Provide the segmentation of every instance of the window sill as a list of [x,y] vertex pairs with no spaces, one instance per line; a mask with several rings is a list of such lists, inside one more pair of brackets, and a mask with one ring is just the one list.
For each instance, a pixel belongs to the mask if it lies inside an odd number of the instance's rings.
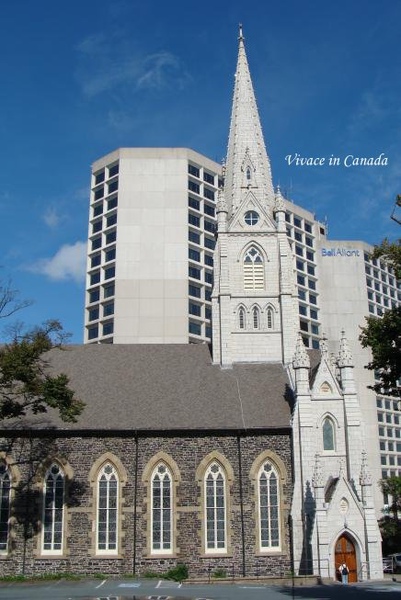
[[148,554],[143,558],[146,560],[156,560],[161,559],[165,560],[172,559],[176,559],[180,556],[176,553],[155,553],[153,554]]
[[259,557],[276,556],[286,556],[286,554],[283,550],[282,548],[278,549],[273,549],[259,550],[255,552],[255,556]]
[[208,559],[221,558],[233,558],[233,554],[231,553],[226,552],[206,553],[205,552],[200,555],[200,558]]

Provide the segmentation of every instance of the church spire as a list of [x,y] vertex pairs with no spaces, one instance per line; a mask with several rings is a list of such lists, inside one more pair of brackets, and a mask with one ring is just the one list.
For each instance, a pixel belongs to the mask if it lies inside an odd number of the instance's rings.
[[270,214],[273,212],[275,198],[271,173],[270,162],[267,154],[247,59],[245,49],[242,25],[239,26],[239,48],[236,72],[227,156],[225,184],[225,197],[229,210],[229,217],[233,214],[240,204],[243,196],[250,188]]

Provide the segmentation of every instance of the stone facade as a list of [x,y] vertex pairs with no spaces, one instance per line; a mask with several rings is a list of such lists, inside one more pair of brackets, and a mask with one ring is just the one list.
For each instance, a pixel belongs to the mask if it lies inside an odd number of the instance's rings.
[[[190,576],[207,577],[222,568],[230,576],[282,576],[290,571],[291,557],[288,521],[292,483],[290,430],[273,432],[263,431],[250,433],[197,432],[123,435],[119,431],[112,434],[94,432],[83,435],[67,434],[61,437],[33,433],[28,437],[2,438],[2,457],[8,464],[13,482],[13,498],[10,522],[9,552],[0,556],[0,576],[59,572],[121,574],[143,575],[147,572],[163,573],[180,563],[187,564]],[[150,548],[150,492],[149,477],[153,467],[161,459],[173,472],[174,525],[173,554],[152,555]],[[227,524],[228,546],[226,553],[211,555],[204,550],[203,473],[211,460],[217,460],[227,474]],[[258,551],[256,518],[257,502],[255,479],[259,464],[267,458],[275,465],[280,478],[280,514],[281,546],[279,551],[263,552]],[[107,460],[116,467],[120,483],[118,531],[118,552],[114,555],[97,555],[95,541],[96,519],[96,475]],[[43,475],[52,462],[58,462],[66,475],[63,550],[58,556],[47,555],[42,552],[42,525]]]
[[[356,391],[353,369],[353,361],[344,332],[340,344],[338,358],[329,357],[326,340],[322,340],[320,363],[310,374],[309,360],[300,337],[293,365],[295,372],[296,404],[293,416],[294,463],[295,479],[292,512],[294,539],[294,566],[297,573],[317,573],[326,578],[336,579],[339,565],[350,560],[350,581],[382,578],[381,536],[375,516],[372,479],[367,464],[366,453],[367,441],[364,430],[361,409]],[[343,551],[341,539],[350,551],[347,559]]]

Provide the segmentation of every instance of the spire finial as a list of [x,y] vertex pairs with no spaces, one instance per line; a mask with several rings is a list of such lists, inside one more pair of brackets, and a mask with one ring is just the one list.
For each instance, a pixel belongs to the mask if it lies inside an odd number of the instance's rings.
[[360,484],[363,485],[372,485],[372,478],[368,468],[367,458],[367,454],[365,450],[363,450],[362,453],[361,469],[360,478]]
[[280,187],[278,184],[277,189],[275,196],[275,212],[285,212],[285,206],[283,197],[281,191]]
[[313,474],[312,479],[312,483],[313,487],[317,488],[318,487],[324,487],[324,478],[322,464],[320,458],[320,456],[317,452],[315,455],[315,462]]
[[242,25],[242,23],[240,23],[239,26],[239,38],[238,36],[239,41],[243,41],[244,39]]
[[352,356],[344,330],[342,330],[341,333],[340,343],[339,358],[338,363],[340,368],[345,367],[353,367],[353,360]]
[[310,369],[310,362],[309,357],[306,351],[302,336],[300,332],[299,332],[296,345],[295,353],[293,361],[293,365],[294,369],[305,368]]
[[322,337],[319,344],[322,358],[323,358],[327,360],[329,356],[328,351],[327,339],[327,335],[324,333],[322,333]]

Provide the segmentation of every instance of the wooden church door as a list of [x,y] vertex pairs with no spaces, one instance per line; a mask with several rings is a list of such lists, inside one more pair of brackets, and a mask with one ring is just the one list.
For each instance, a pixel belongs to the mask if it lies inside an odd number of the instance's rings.
[[358,581],[357,566],[356,553],[354,544],[347,535],[344,534],[338,538],[335,549],[335,562],[336,574],[337,578],[341,580],[341,575],[339,575],[338,569],[341,564],[345,562],[348,567],[349,571],[349,581],[350,583]]

